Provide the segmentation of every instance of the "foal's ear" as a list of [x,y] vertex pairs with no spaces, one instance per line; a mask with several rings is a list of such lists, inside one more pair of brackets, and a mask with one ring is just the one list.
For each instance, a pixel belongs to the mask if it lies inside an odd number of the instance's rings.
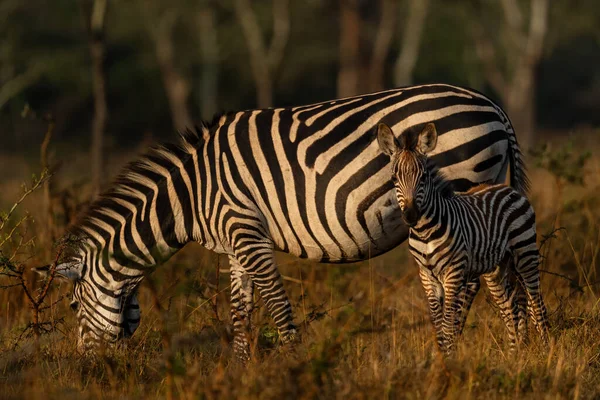
[[422,154],[426,154],[432,151],[436,147],[437,143],[438,134],[434,123],[427,123],[420,134],[419,133],[417,148]]
[[401,150],[400,145],[396,139],[390,127],[384,123],[379,123],[377,129],[377,137],[380,150],[385,154],[391,157],[397,151]]
[[[55,277],[66,279],[71,281],[75,281],[81,278],[81,273],[78,265],[74,263],[61,263],[56,266],[55,273]],[[50,274],[52,265],[47,265],[45,266],[33,268],[35,272],[44,277],[48,277]]]

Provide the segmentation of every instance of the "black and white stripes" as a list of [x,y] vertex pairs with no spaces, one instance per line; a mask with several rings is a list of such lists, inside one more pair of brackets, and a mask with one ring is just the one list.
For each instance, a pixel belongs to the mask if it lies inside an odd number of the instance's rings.
[[543,340],[547,341],[548,325],[545,306],[540,292],[539,255],[536,242],[535,215],[532,207],[524,195],[505,185],[480,185],[465,193],[455,193],[451,182],[447,181],[427,155],[435,148],[438,137],[434,123],[428,123],[419,135],[404,131],[397,140],[388,126],[382,123],[378,127],[378,139],[381,150],[391,158],[392,175],[396,190],[397,202],[410,229],[409,248],[420,267],[420,277],[429,302],[431,317],[436,333],[439,347],[444,351],[451,351],[457,337],[461,332],[472,302],[479,288],[479,278],[483,276],[508,328],[511,348],[517,345],[517,333],[527,333],[520,320],[519,296],[510,279],[514,274],[525,290],[531,316]]
[[435,120],[440,134],[437,148],[431,155],[458,187],[465,190],[481,182],[503,182],[511,160],[511,181],[516,188],[526,188],[527,181],[513,130],[505,114],[491,101],[476,91],[449,85],[436,84],[403,88],[298,107],[243,111],[224,115],[194,132],[185,132],[181,145],[166,145],[155,149],[127,168],[111,189],[97,200],[71,232],[85,241],[60,269],[73,279],[80,323],[83,327],[82,345],[102,337],[113,339],[132,333],[140,319],[134,292],[141,278],[188,242],[197,241],[209,249],[229,255],[232,284],[231,302],[236,352],[247,358],[248,344],[246,339],[255,286],[264,300],[285,342],[296,335],[290,305],[273,258],[275,249],[316,261],[346,263],[385,253],[405,240],[408,232],[396,202],[388,168],[389,159],[379,152],[373,127],[383,121],[397,131],[418,130],[427,122]]

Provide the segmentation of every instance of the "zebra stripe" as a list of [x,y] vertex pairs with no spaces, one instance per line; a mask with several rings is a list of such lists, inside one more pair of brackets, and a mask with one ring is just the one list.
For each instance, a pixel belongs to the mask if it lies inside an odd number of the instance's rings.
[[480,185],[460,195],[454,192],[451,182],[447,181],[426,155],[436,147],[437,135],[435,124],[429,122],[418,136],[404,131],[397,140],[388,126],[382,123],[378,128],[378,139],[381,151],[390,157],[397,202],[403,213],[404,222],[410,227],[409,249],[420,267],[420,277],[429,302],[431,319],[436,331],[438,345],[442,351],[449,352],[453,349],[456,338],[461,333],[472,302],[479,289],[479,278],[483,275],[493,299],[498,306],[508,329],[511,349],[517,346],[517,333],[523,334],[526,329],[521,322],[519,299],[509,277],[515,274],[525,290],[531,316],[544,342],[548,341],[548,324],[545,306],[540,291],[539,254],[536,242],[535,213],[526,196],[505,185]]
[[61,272],[75,281],[74,298],[82,304],[78,309],[79,324],[84,327],[80,343],[83,347],[94,338],[107,337],[112,340],[131,334],[139,322],[139,307],[134,295],[138,284],[151,267],[161,264],[188,242],[197,241],[209,249],[229,256],[232,282],[231,303],[235,334],[234,347],[242,357],[247,357],[249,320],[253,289],[256,284],[285,342],[296,335],[290,305],[273,258],[273,251],[278,250],[319,262],[351,262],[382,254],[406,240],[408,230],[402,220],[388,172],[389,159],[379,152],[373,128],[383,121],[397,131],[415,131],[434,119],[440,132],[438,145],[431,155],[459,188],[465,190],[481,182],[503,182],[511,159],[511,182],[519,190],[526,190],[527,181],[513,129],[507,117],[497,105],[481,94],[472,90],[444,84],[433,84],[396,89],[299,107],[244,111],[223,115],[196,131],[183,132],[181,145],[161,145],[127,167],[108,192],[102,195],[69,231],[83,241],[61,267]]

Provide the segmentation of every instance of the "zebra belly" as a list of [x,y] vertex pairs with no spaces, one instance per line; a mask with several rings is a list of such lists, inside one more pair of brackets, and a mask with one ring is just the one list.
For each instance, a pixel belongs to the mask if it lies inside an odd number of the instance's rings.
[[[357,190],[356,194],[347,197],[342,218],[334,207],[321,210],[311,215],[322,215],[321,219],[313,218],[306,221],[300,218],[293,221],[289,224],[270,225],[269,229],[275,244],[278,249],[299,257],[319,262],[336,263],[348,263],[364,260],[384,253],[396,247],[408,237],[408,230],[402,219],[401,212],[394,198],[393,190],[386,191],[379,198],[369,201],[365,207],[358,206],[355,202],[364,204],[364,190]],[[282,225],[288,229],[280,229]]]
[[339,237],[336,242],[332,243],[325,247],[325,253],[321,261],[343,263],[364,260],[380,255],[394,248],[406,240],[408,236],[408,229],[402,220],[401,212],[398,207],[384,206],[375,205],[364,214],[365,230],[350,232],[349,234]]

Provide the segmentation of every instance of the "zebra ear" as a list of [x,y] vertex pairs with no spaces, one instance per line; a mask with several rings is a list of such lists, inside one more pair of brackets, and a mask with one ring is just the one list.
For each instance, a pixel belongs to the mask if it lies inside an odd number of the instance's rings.
[[379,123],[377,129],[377,137],[380,150],[385,154],[391,157],[394,153],[400,150],[400,146],[393,133],[391,129],[385,123]]
[[[81,278],[80,270],[77,264],[73,263],[61,263],[56,266],[55,277],[66,279],[71,281],[75,281]],[[45,266],[33,268],[35,272],[44,277],[48,277],[50,274],[52,265],[47,265]]]
[[438,134],[434,123],[429,123],[425,125],[425,126],[420,134],[419,133],[417,148],[422,154],[426,154],[432,151],[436,147],[437,143]]

